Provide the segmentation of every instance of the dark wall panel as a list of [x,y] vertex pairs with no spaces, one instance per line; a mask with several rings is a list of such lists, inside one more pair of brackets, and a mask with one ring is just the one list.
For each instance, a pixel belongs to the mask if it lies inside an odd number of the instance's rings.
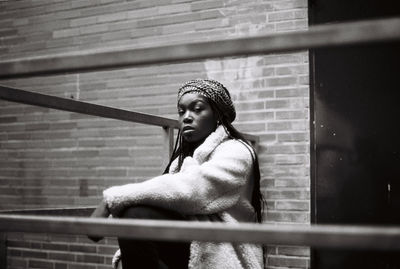
[[[312,132],[313,142],[312,160],[313,210],[313,223],[346,224],[400,225],[400,129],[399,125],[400,109],[400,43],[388,43],[376,45],[314,50],[310,52],[312,75],[312,111],[314,123]],[[310,2],[310,22],[316,24],[393,16],[400,13],[397,2],[389,1],[346,1],[319,0]],[[312,263],[314,268],[400,268],[400,253],[322,250],[313,250]]]

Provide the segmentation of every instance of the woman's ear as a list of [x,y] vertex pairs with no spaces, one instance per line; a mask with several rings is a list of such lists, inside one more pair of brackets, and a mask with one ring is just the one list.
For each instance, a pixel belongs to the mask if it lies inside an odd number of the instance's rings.
[[218,116],[217,122],[217,126],[222,125],[223,125],[224,121],[224,119],[222,115],[220,113]]
[[222,115],[218,115],[218,117],[216,123],[217,127],[223,124],[223,120],[221,116]]

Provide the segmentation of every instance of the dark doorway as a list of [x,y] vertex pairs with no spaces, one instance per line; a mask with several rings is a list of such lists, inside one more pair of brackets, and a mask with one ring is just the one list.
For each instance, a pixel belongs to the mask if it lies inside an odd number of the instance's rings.
[[[400,134],[399,130],[400,104],[400,42],[346,47],[327,49],[310,50],[311,95],[312,133],[312,222],[322,224],[343,224],[400,225]],[[389,17],[400,15],[399,1],[357,0],[348,1],[328,0],[314,0],[309,2],[310,25],[319,24]],[[400,268],[400,252],[394,253],[389,252],[321,249],[313,249],[312,254],[312,267],[320,269],[335,268],[364,268],[385,269]]]

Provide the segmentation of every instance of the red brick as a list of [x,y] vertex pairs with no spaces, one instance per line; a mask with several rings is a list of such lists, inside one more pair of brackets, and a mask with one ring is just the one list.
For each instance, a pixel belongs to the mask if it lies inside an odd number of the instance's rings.
[[135,19],[139,18],[155,16],[157,13],[158,8],[156,7],[148,7],[150,8],[145,8],[129,10],[127,12],[127,18],[130,19]]
[[94,264],[75,263],[69,263],[68,265],[68,269],[97,269],[97,266]]
[[276,119],[307,119],[308,117],[308,112],[307,114],[305,110],[297,110],[293,111],[277,111],[276,114]]
[[291,20],[295,19],[295,12],[292,10],[288,10],[290,11],[281,11],[273,12],[269,14],[268,15],[268,21],[271,22],[282,21],[287,20]]
[[[124,31],[117,31],[109,33],[105,33],[101,35],[101,40],[104,41],[119,39],[124,39],[132,36],[130,30],[126,30]],[[91,43],[94,41],[92,40],[88,40],[87,43]],[[137,31],[134,32],[137,33]]]
[[207,10],[205,11],[199,12],[201,20],[202,19],[207,19],[218,18],[223,16],[222,12],[219,10]]
[[164,34],[168,34],[179,33],[191,30],[192,29],[195,27],[195,23],[191,22],[187,23],[184,23],[171,25],[163,26],[161,32]]
[[29,260],[28,267],[28,268],[32,268],[49,269],[53,269],[53,262],[51,262],[40,260]]
[[75,261],[76,259],[75,255],[71,253],[67,252],[49,252],[48,257],[48,258],[52,260],[63,261]]
[[289,100],[281,99],[274,99],[276,100],[271,100],[265,101],[265,108],[269,110],[274,110],[279,109],[286,108],[290,107],[290,102]]
[[93,5],[93,2],[89,0],[78,0],[80,1],[75,1],[71,2],[71,8],[81,8]]
[[58,38],[69,37],[79,35],[80,32],[79,29],[63,29],[61,30],[57,30],[53,32],[53,38]]
[[8,238],[7,243],[7,247],[14,248],[27,248],[31,247],[31,243],[29,242],[20,241],[14,240],[10,240],[10,238]]
[[17,118],[15,117],[0,117],[0,124],[9,123],[17,122],[16,121]]
[[27,268],[28,261],[25,259],[21,259],[13,256],[12,258],[9,254],[7,257],[7,264],[9,268]]
[[57,250],[59,251],[64,250],[68,250],[68,246],[67,244],[59,243],[51,243],[43,242],[42,245],[42,249],[49,250]]
[[299,142],[308,141],[309,139],[309,133],[302,132],[300,133],[296,133],[292,132],[294,133],[282,133],[278,134],[278,141],[281,142]]
[[288,189],[290,190],[273,190],[267,191],[266,197],[268,197],[268,199],[274,199],[281,200],[288,199],[307,200],[310,198],[310,195],[308,191],[306,190],[295,190],[297,189],[292,190]]
[[239,113],[236,120],[239,122],[246,122],[259,121],[263,121],[270,120],[274,118],[274,114],[273,112],[255,111],[256,112],[243,113]]
[[265,124],[261,122],[259,123],[236,123],[235,126],[236,127],[242,132],[249,133],[251,133],[265,131]]
[[281,177],[295,177],[296,175],[300,177],[301,176],[305,176],[309,175],[309,168],[304,165],[305,164],[295,165],[290,165],[283,164],[285,165],[277,165],[275,168],[275,175]]
[[267,130],[272,131],[294,131],[292,132],[299,131],[304,131],[308,129],[308,122],[302,120],[300,121],[286,121],[268,122],[267,125]]
[[271,211],[267,212],[267,218],[270,222],[272,220],[277,222],[292,223],[309,223],[310,219],[309,214],[309,212],[288,211],[284,212],[284,211],[277,212]]
[[77,255],[77,260],[78,262],[91,263],[104,263],[104,257],[102,256],[96,255],[92,255],[87,254],[83,255]]
[[288,31],[292,31],[296,29],[298,29],[293,21],[282,21],[284,22],[279,22],[275,24],[276,30],[280,32]]
[[310,184],[308,177],[298,177],[294,178],[280,178],[275,180],[275,186],[278,187],[308,187]]
[[266,80],[266,85],[270,87],[279,87],[292,85],[297,83],[297,77],[289,76],[285,76],[287,77],[268,78]]
[[303,63],[303,60],[302,53],[295,53],[293,54],[287,54],[269,55],[265,56],[263,60],[264,64],[268,66],[273,65],[292,64],[299,63]]
[[192,11],[208,9],[223,7],[224,3],[223,1],[217,0],[212,1],[208,0],[204,1],[198,2],[196,2],[191,5],[191,7]]
[[78,29],[75,30],[79,30],[79,33],[83,35],[87,34],[100,33],[106,32],[108,29],[106,24],[96,24],[94,25],[82,26]]
[[166,16],[150,19],[148,18],[140,20],[136,23],[139,28],[146,27],[157,26],[166,25],[170,25],[179,23],[192,22],[200,18],[200,14],[180,14],[178,15]]
[[299,19],[301,20],[297,20],[295,21],[295,25],[297,29],[298,30],[304,30],[308,28],[308,19],[302,19],[304,20]]
[[27,241],[41,241],[49,239],[47,238],[49,237],[45,234],[38,234],[28,233],[24,233],[23,236],[24,240]]
[[106,258],[105,264],[107,265],[97,265],[96,269],[109,269],[110,267],[111,262],[112,264],[111,259],[112,258],[108,258],[107,260]]
[[54,265],[54,269],[66,269],[68,268],[68,264],[66,263],[60,263],[56,262]]
[[35,124],[25,124],[25,128],[27,131],[44,130],[48,130],[50,127],[51,126],[47,123],[37,123]]
[[227,19],[212,19],[208,20],[203,20],[197,23],[196,22],[195,29],[197,30],[212,29],[216,28],[225,27],[229,26],[229,20]]
[[310,205],[308,201],[276,201],[276,210],[281,210],[285,211],[286,210],[299,211],[303,211],[308,212],[310,209]]
[[274,157],[275,163],[276,164],[287,164],[285,165],[292,164],[305,164],[307,163],[309,159],[304,155],[278,155]]
[[307,247],[302,247],[284,246],[280,246],[277,248],[277,252],[279,255],[294,256],[300,256],[308,257],[310,254],[310,249]]
[[184,4],[175,4],[164,6],[160,6],[158,9],[158,14],[163,14],[180,13],[189,12],[191,9],[191,5],[187,3],[182,3]]
[[59,123],[52,123],[49,128],[51,130],[60,130],[65,129],[69,130],[75,128],[76,128],[77,124],[76,122],[61,122]]
[[306,85],[307,87],[310,83],[309,75],[299,75],[298,79],[298,83],[301,85]]
[[107,254],[110,255],[114,255],[115,251],[116,253],[117,247],[115,246],[99,246],[98,249],[99,253]]
[[269,266],[286,267],[305,268],[309,268],[309,263],[308,259],[304,258],[297,258],[285,256],[273,256],[268,259],[267,263]]
[[257,110],[264,109],[264,102],[260,101],[258,102],[254,102],[255,101],[251,102],[239,102],[235,104],[235,107],[237,111],[248,110]]
[[126,12],[124,11],[125,12],[110,13],[104,14],[97,16],[96,17],[96,23],[110,22],[113,21],[125,20],[127,16]]
[[308,72],[308,65],[290,65],[286,66],[280,66],[275,68],[275,71],[277,75],[284,75],[303,74],[307,74]]
[[276,90],[276,96],[279,97],[308,97],[309,95],[309,90],[308,88],[300,87],[299,88],[289,89],[282,89]]

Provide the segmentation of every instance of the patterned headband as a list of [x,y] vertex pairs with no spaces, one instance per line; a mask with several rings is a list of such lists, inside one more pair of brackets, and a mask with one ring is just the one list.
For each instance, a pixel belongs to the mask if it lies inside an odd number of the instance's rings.
[[236,112],[232,101],[229,93],[225,86],[217,81],[213,80],[205,79],[197,79],[186,82],[179,90],[178,93],[178,102],[184,94],[193,92],[198,93],[213,101],[216,105],[219,111],[229,122],[233,122],[236,116]]

